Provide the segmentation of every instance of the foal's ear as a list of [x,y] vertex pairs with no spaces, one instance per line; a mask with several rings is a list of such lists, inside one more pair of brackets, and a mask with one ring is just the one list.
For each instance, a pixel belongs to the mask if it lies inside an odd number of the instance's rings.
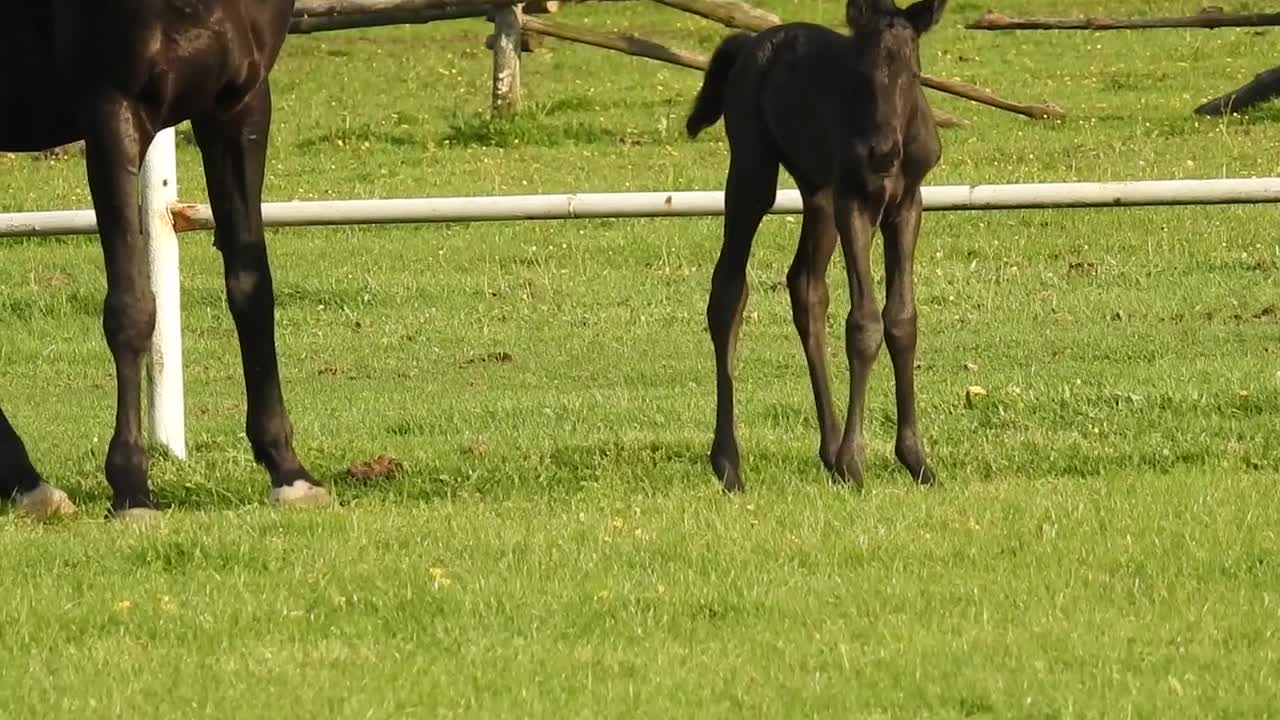
[[896,9],[893,0],[846,0],[846,19],[848,26],[852,29],[858,28],[877,15],[892,12]]
[[855,29],[864,23],[867,18],[870,14],[872,9],[872,4],[871,0],[847,0],[846,5],[846,20],[848,25],[851,29]]
[[904,10],[904,14],[918,35],[922,35],[936,25],[941,19],[948,0],[919,0]]

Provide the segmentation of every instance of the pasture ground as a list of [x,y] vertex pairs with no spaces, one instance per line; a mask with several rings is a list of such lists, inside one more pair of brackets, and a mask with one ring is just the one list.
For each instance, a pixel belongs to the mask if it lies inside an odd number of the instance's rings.
[[[892,462],[891,373],[882,353],[868,418],[873,460],[863,495],[832,489],[817,463],[811,397],[782,282],[799,224],[771,217],[758,238],[737,378],[747,495],[722,498],[706,464],[714,384],[702,309],[720,234],[718,219],[594,221],[272,231],[285,388],[303,458],[343,499],[338,510],[282,514],[263,507],[266,483],[242,438],[242,382],[218,264],[207,233],[185,236],[182,264],[190,462],[155,458],[154,488],[176,511],[145,532],[98,522],[108,500],[100,469],[113,410],[113,377],[98,318],[104,280],[94,238],[0,240],[0,389],[42,469],[82,504],[83,518],[39,527],[0,510],[0,717],[386,717],[421,716],[1264,717],[1278,713],[1280,665],[1280,353],[1280,209],[1237,207],[928,214],[918,261],[922,426],[944,488],[918,491]],[[268,199],[719,187],[727,160],[720,127],[691,143],[679,132],[699,74],[556,42],[526,62],[527,115],[512,124],[486,120],[489,62],[480,21],[291,38],[280,66]],[[986,3],[955,0],[943,28],[924,42],[926,71],[988,85],[1013,98],[1060,102],[1073,116],[1061,124],[1037,123],[931,93],[936,106],[969,118],[970,128],[944,131],[945,157],[933,184],[1272,175],[1280,163],[1280,110],[1274,104],[1243,119],[1195,120],[1191,107],[1276,63],[1277,30],[998,34],[960,30]],[[88,206],[80,159],[0,155],[0,207],[9,210]],[[643,3],[570,7],[564,21],[649,34],[708,53],[722,31],[711,24]],[[1182,2],[1010,0],[998,9],[1025,14],[1175,14],[1195,8]],[[386,451],[406,466],[393,480],[364,484],[344,480],[345,467]],[[831,319],[838,398],[845,384],[842,339],[847,293],[836,261]],[[837,22],[840,2],[777,0],[764,4],[788,18]],[[196,151],[180,147],[182,197],[204,198]],[[975,384],[988,393],[970,408],[964,394]]]

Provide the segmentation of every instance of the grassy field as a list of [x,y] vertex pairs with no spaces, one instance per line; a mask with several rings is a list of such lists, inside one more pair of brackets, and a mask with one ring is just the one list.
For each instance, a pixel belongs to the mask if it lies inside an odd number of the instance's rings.
[[[721,497],[707,466],[715,379],[702,314],[719,235],[718,219],[596,221],[287,230],[272,232],[283,377],[303,459],[340,494],[342,507],[315,513],[274,513],[242,436],[243,388],[216,255],[206,234],[188,235],[182,248],[189,462],[155,457],[152,485],[175,511],[145,532],[98,522],[109,498],[100,470],[113,411],[113,376],[98,317],[105,282],[94,238],[0,240],[0,399],[46,474],[82,504],[82,519],[39,527],[0,510],[0,717],[512,717],[1264,717],[1280,715],[1280,343],[1280,209],[1259,207],[928,214],[919,259],[921,426],[944,487],[919,491],[893,462],[891,373],[882,353],[868,416],[872,462],[862,495],[832,489],[818,464],[811,397],[782,282],[799,224],[791,217],[766,220],[750,270],[753,290],[739,356],[739,414],[747,495]],[[525,63],[527,113],[515,123],[490,122],[483,22],[292,37],[276,74],[277,116],[267,195],[271,199],[720,187],[727,157],[719,128],[690,143],[680,132],[699,74],[553,41]],[[1047,125],[932,94],[971,126],[944,132],[945,156],[931,183],[1255,176],[1280,168],[1280,105],[1230,120],[1195,120],[1190,108],[1275,64],[1278,30],[996,34],[961,29],[987,2],[953,0],[947,20],[923,45],[925,71],[989,86],[1012,98],[1060,103],[1072,119]],[[80,159],[0,155],[0,211],[88,206]],[[708,53],[723,30],[653,4],[572,6],[565,22],[647,34]],[[1180,2],[1009,0],[997,9],[1022,14],[1179,14],[1199,7]],[[346,465],[385,451],[405,462],[399,477],[366,485],[344,479]],[[837,22],[843,4],[830,0],[762,1],[787,18]],[[843,273],[833,266],[832,340],[837,396],[843,396]],[[197,154],[188,141],[180,147],[182,197],[204,199]],[[975,384],[988,393],[970,408],[964,392]]]

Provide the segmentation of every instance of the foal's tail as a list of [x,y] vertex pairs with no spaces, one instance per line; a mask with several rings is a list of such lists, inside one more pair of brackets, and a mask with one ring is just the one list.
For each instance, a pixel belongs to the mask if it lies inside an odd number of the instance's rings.
[[731,71],[753,37],[748,33],[736,33],[723,40],[711,57],[703,82],[686,123],[686,129],[690,138],[696,137],[701,131],[715,124],[723,114],[727,82]]

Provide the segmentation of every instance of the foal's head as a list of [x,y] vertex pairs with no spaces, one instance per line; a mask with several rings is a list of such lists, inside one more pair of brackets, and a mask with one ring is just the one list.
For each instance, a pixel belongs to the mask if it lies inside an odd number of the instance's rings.
[[920,75],[919,38],[939,22],[948,0],[919,0],[905,9],[899,9],[893,0],[847,0],[846,16],[851,32],[853,52],[851,78],[861,89],[860,98],[865,109],[859,129],[866,144],[868,169],[879,174],[892,172],[901,158],[904,135],[907,124],[915,114]]

